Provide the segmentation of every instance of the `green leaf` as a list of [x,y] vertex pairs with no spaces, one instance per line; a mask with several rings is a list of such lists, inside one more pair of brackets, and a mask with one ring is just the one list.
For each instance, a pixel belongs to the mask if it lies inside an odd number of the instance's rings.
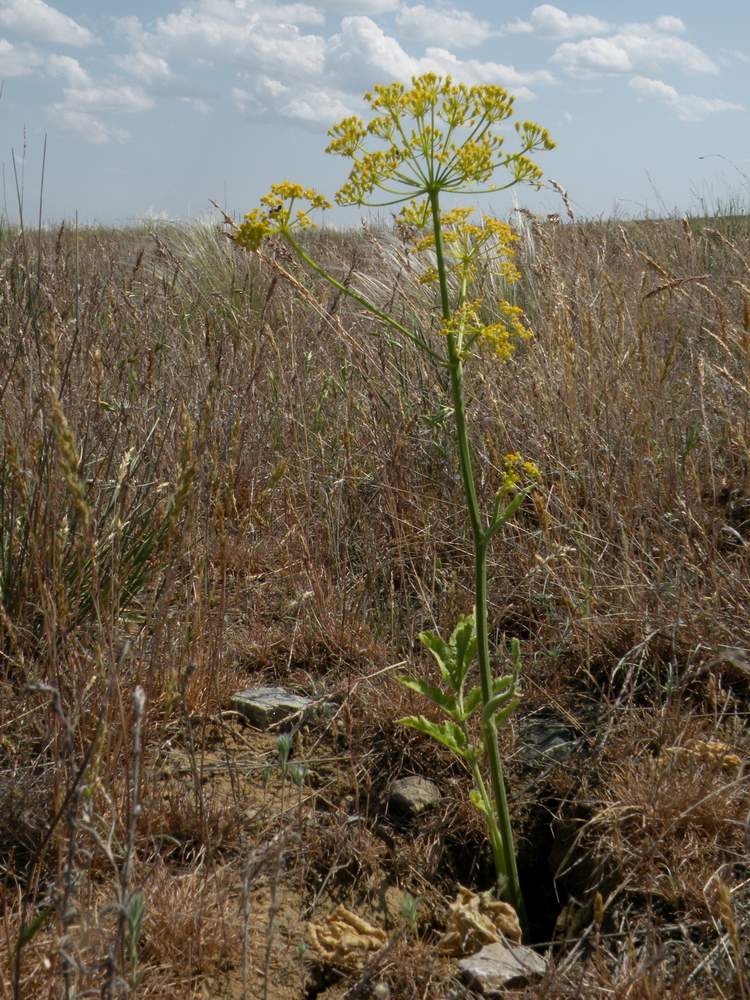
[[131,895],[128,904],[128,923],[133,936],[137,938],[140,933],[142,926],[145,907],[145,900],[143,891],[139,889]]
[[54,912],[54,907],[48,906],[40,911],[33,919],[22,927],[18,939],[17,948],[20,949],[30,942],[47,922]]
[[515,683],[517,679],[513,673],[509,675],[504,675],[493,679],[493,694],[498,694],[505,691]]
[[455,683],[457,690],[462,686],[469,668],[476,654],[476,636],[475,613],[461,617],[458,622],[452,634],[450,641],[451,648],[455,650]]
[[475,615],[472,613],[471,615],[461,616],[458,621],[454,629],[450,639],[450,645],[455,648],[458,657],[463,658],[470,640],[475,634]]
[[501,512],[500,508],[502,500],[502,492],[496,495],[494,515],[485,533],[485,541],[488,542],[494,535],[517,511],[528,494],[528,490],[521,490]]
[[483,709],[483,721],[486,722],[494,717],[496,724],[505,722],[509,716],[515,709],[520,701],[520,697],[515,691],[509,691],[492,698]]
[[496,724],[502,725],[515,710],[520,702],[520,697],[516,696],[508,706],[502,710],[496,713],[495,720],[496,718]]
[[512,658],[514,674],[518,675],[521,670],[521,652],[520,641],[515,636],[511,641],[511,658]]
[[471,789],[470,794],[470,800],[477,810],[482,813],[485,817],[490,818],[485,802],[481,795],[477,789]]
[[455,658],[455,652],[437,633],[431,632],[423,632],[419,634],[419,640],[432,654],[437,662],[444,680],[452,684],[454,680]]
[[425,681],[405,675],[400,675],[398,679],[400,683],[409,689],[414,691],[424,696],[452,717],[458,720],[459,716],[455,697],[443,691],[437,687]]
[[468,718],[476,709],[481,702],[482,694],[480,686],[474,686],[464,700],[464,719]]
[[429,736],[452,751],[456,755],[465,760],[469,759],[469,753],[467,745],[467,739],[462,729],[454,722],[446,720],[439,724],[432,722],[422,716],[408,716],[397,720],[398,724],[403,725]]

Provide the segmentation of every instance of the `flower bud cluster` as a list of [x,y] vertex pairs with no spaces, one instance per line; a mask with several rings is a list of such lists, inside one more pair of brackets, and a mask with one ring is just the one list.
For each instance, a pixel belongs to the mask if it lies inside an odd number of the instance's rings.
[[533,461],[524,460],[520,452],[511,452],[503,456],[503,474],[499,492],[503,495],[510,495],[515,493],[523,486],[540,480],[541,474],[537,465]]
[[[260,199],[263,207],[254,209],[243,217],[243,221],[230,235],[239,246],[252,251],[257,250],[265,238],[274,234],[287,232],[294,228],[309,228],[314,225],[310,215],[311,210],[331,208],[331,204],[325,197],[311,188],[305,188],[299,184],[286,181],[273,185],[268,193]],[[306,202],[308,207],[295,209],[295,203]]]

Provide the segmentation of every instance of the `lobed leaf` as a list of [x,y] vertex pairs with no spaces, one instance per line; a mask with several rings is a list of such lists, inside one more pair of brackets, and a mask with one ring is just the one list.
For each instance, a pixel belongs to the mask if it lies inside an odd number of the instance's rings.
[[466,736],[461,727],[454,722],[446,720],[439,724],[431,721],[422,716],[408,716],[397,720],[398,724],[403,725],[429,736],[446,747],[463,760],[469,760],[471,755]]
[[461,617],[458,622],[451,636],[450,645],[455,651],[455,681],[457,690],[462,686],[467,673],[476,654],[477,643],[476,634],[475,613]]
[[471,689],[468,695],[464,700],[464,711],[463,715],[464,719],[468,718],[476,709],[480,703],[482,698],[481,686],[476,686]]
[[401,684],[427,698],[452,717],[458,720],[460,714],[457,706],[455,697],[445,692],[426,681],[401,674],[397,679]]
[[452,685],[454,681],[455,657],[455,652],[436,632],[423,632],[419,634],[419,640],[432,654],[437,662],[444,680]]

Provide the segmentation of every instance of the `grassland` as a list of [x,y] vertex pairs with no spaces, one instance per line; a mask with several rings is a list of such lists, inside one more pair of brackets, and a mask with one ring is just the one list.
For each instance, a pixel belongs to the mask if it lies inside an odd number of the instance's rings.
[[[471,602],[471,555],[439,373],[272,247],[262,259],[242,253],[211,227],[70,231],[38,235],[5,230],[0,244],[0,997],[353,997],[438,998],[470,996],[435,945],[458,884],[484,889],[493,879],[481,819],[466,802],[466,777],[450,758],[393,720],[423,707],[394,678],[400,669],[431,672],[416,637],[423,628],[449,628]],[[504,453],[519,450],[543,470],[538,492],[492,548],[489,621],[496,649],[513,636],[523,641],[524,701],[502,736],[533,943],[551,959],[550,975],[516,994],[528,997],[749,997],[750,894],[747,710],[750,685],[750,222],[737,218],[551,225],[524,220],[520,295],[536,337],[508,364],[481,363],[469,383],[471,416],[485,505],[490,507]],[[413,322],[429,324],[429,308],[397,233],[367,231],[314,237],[331,270]],[[266,682],[337,703],[336,714],[296,730],[292,760],[306,769],[300,786],[278,765],[276,736],[246,727],[226,708],[234,690]],[[305,927],[341,902],[387,931],[389,944],[365,970],[337,973],[318,964]],[[412,824],[386,809],[389,781],[412,772],[436,779],[444,796],[438,808]],[[559,736],[555,753],[532,752],[552,731]]]

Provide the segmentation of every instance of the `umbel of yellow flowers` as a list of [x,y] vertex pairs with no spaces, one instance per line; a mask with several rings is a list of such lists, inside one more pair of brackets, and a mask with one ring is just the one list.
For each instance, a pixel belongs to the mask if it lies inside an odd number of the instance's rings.
[[[504,299],[496,303],[496,321],[487,324],[480,321],[481,299],[468,297],[480,257],[483,267],[494,264],[507,286],[520,278],[514,262],[516,235],[508,224],[487,215],[472,223],[473,209],[461,207],[441,214],[438,227],[431,226],[440,194],[475,194],[499,191],[524,181],[539,187],[542,172],[529,154],[555,147],[546,130],[531,121],[515,122],[517,149],[506,149],[507,134],[498,127],[512,118],[514,98],[498,85],[469,86],[430,73],[414,78],[410,89],[399,83],[376,87],[364,96],[373,113],[368,123],[358,116],[347,117],[330,129],[327,152],[351,159],[350,176],[335,196],[337,204],[373,207],[402,206],[396,220],[416,232],[415,249],[423,254],[421,283],[431,284],[440,282],[435,257],[442,257],[444,267],[452,271],[461,290],[458,301],[443,309],[442,334],[454,336],[456,351],[465,358],[476,341],[487,347],[501,360],[508,360],[518,342],[531,336],[519,307]],[[332,207],[330,202],[314,189],[286,181],[273,185],[259,207],[247,214],[231,236],[239,245],[253,252],[269,235],[282,235],[300,252],[295,232],[313,226],[311,211]],[[504,184],[492,182],[497,171],[505,173]]]

